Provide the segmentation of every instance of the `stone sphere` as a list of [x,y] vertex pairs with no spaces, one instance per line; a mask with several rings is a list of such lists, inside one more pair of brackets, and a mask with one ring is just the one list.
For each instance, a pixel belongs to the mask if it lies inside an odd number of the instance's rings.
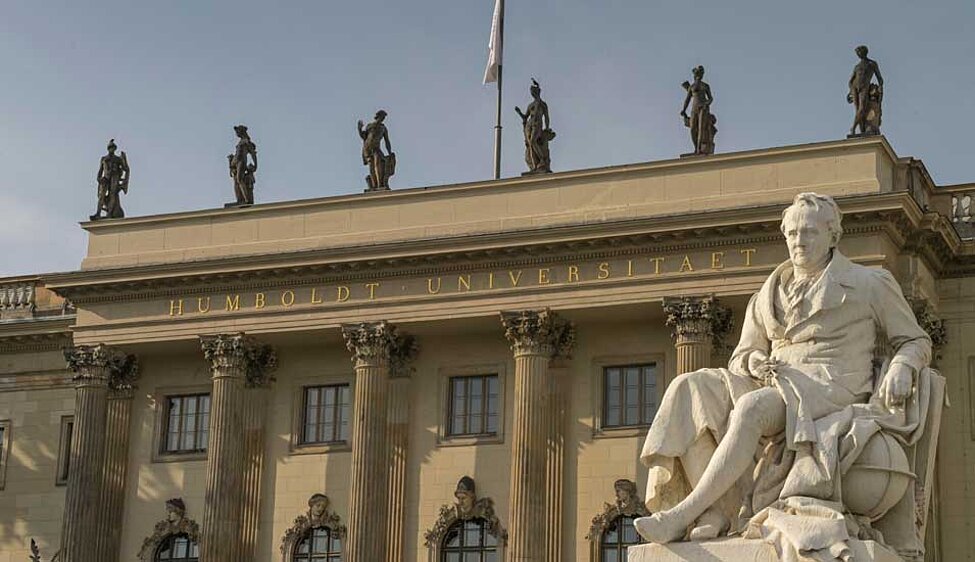
[[870,437],[859,456],[843,477],[842,482],[844,503],[851,513],[867,517],[872,521],[879,519],[901,499],[915,477],[909,470],[908,460],[901,444],[893,436],[881,431]]

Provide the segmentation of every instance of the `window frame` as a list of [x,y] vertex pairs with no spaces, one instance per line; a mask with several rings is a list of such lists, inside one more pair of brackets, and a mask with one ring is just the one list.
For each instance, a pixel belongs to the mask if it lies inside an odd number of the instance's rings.
[[8,419],[4,419],[0,421],[0,429],[2,429],[2,436],[0,436],[0,491],[5,490],[6,475],[9,462],[9,452],[12,446],[12,420]]
[[[485,552],[484,548],[491,548],[494,555],[495,560],[502,561],[504,553],[502,545],[502,541],[492,535],[489,530],[490,524],[487,520],[481,517],[476,517],[469,519],[459,519],[453,522],[443,535],[438,550],[438,558],[435,562],[446,562],[448,553],[459,553],[462,560],[467,558],[466,554],[475,553],[479,553],[482,561],[484,560]],[[487,536],[491,536],[495,542],[494,546],[480,545],[480,551],[470,547],[461,546],[452,551],[453,547],[448,547],[446,543],[450,534],[455,527],[460,527],[459,535],[463,536],[466,532],[465,526],[472,521],[480,525],[480,536],[482,543]]]
[[[439,383],[440,391],[438,419],[437,446],[467,446],[483,444],[496,444],[504,442],[507,395],[506,387],[507,369],[507,363],[481,363],[471,364],[442,365],[439,369]],[[451,381],[456,377],[496,376],[498,381],[498,399],[497,424],[496,433],[474,434],[450,434],[450,428],[452,409]]]
[[[320,525],[318,526],[309,528],[306,533],[295,542],[292,548],[289,562],[293,562],[297,561],[299,556],[306,556],[297,552],[303,542],[311,539],[316,530],[323,529],[328,531],[329,545],[335,540],[339,541],[340,549],[338,552],[325,552],[323,560],[327,561],[337,554],[340,560],[345,560],[346,556],[346,542],[342,537],[336,536],[335,530],[326,525]],[[315,561],[317,559],[312,557],[317,553],[311,552],[307,556],[309,560]]]
[[[352,444],[352,427],[354,416],[355,379],[353,370],[351,368],[344,370],[334,369],[316,375],[298,378],[294,379],[292,383],[292,420],[289,441],[289,451],[290,455],[321,454],[337,452],[350,452]],[[342,441],[323,443],[302,443],[304,428],[304,417],[305,389],[311,387],[335,386],[347,385],[349,389],[349,433],[347,441]]]
[[605,426],[604,422],[606,403],[605,372],[606,368],[642,366],[655,363],[656,385],[655,383],[657,411],[659,409],[666,385],[666,370],[665,354],[661,353],[644,354],[604,356],[593,358],[591,373],[591,387],[597,391],[592,394],[592,438],[620,438],[644,436],[651,423],[636,425],[621,425]]
[[[352,389],[350,383],[335,383],[333,384],[307,385],[302,387],[301,394],[301,421],[298,431],[298,445],[303,447],[307,446],[314,447],[318,446],[341,445],[347,444],[351,438],[352,410]],[[323,391],[335,390],[338,395],[343,387],[347,389],[348,395],[348,414],[346,420],[348,427],[348,433],[345,439],[317,440],[313,441],[307,440],[306,430],[308,426],[307,416],[309,392],[316,389],[319,393],[319,400],[321,400]],[[335,408],[332,418],[333,426],[333,436],[341,437],[340,423],[342,408]]]
[[627,556],[622,556],[621,550],[632,546],[636,546],[647,543],[642,541],[634,526],[634,532],[637,536],[637,542],[624,544],[622,538],[623,534],[618,522],[626,518],[634,520],[638,517],[633,515],[619,514],[613,519],[613,525],[617,526],[617,531],[619,539],[616,543],[609,545],[605,542],[606,535],[610,529],[604,529],[598,541],[599,558],[599,562],[605,561],[605,551],[607,546],[612,546],[622,557],[617,557],[617,560],[625,561]]
[[[159,543],[153,553],[152,562],[178,562],[182,560],[200,562],[199,550],[200,546],[198,541],[194,541],[192,537],[185,533],[170,533]],[[185,537],[190,544],[196,543],[195,544],[197,551],[197,556],[188,558],[170,558],[166,560],[160,560],[159,556],[160,552],[169,541],[174,541],[181,537]]]
[[66,486],[70,473],[71,447],[73,436],[74,415],[70,414],[61,416],[59,434],[59,441],[57,462],[55,468],[55,486]]
[[[155,416],[152,447],[152,463],[202,461],[207,459],[208,450],[188,452],[175,452],[167,451],[165,447],[167,437],[169,410],[169,398],[183,396],[210,395],[211,401],[211,415],[212,413],[212,385],[199,385],[168,387],[160,387],[155,389],[151,396],[154,402]],[[208,434],[208,449],[210,436]]]

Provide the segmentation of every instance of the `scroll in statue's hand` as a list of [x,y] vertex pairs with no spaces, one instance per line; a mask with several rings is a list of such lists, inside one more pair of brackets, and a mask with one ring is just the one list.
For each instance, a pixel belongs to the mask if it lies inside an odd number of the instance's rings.
[[884,404],[888,409],[897,408],[902,408],[911,394],[913,386],[913,378],[914,372],[912,367],[902,363],[892,363],[882,381],[877,394]]

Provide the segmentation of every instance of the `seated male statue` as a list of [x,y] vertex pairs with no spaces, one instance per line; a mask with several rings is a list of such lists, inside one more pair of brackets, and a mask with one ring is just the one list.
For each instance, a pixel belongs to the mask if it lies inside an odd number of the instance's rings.
[[[842,233],[840,210],[831,197],[802,192],[783,213],[781,225],[791,259],[777,267],[747,306],[741,337],[727,369],[704,369],[677,377],[668,387],[646,439],[640,460],[649,468],[646,503],[653,515],[635,520],[636,529],[646,540],[657,543],[715,538],[735,526],[735,512],[752,497],[738,480],[749,480],[762,447],[776,440],[783,445],[789,464],[772,500],[787,514],[807,513],[812,500],[836,513],[830,524],[844,525],[844,502],[838,482],[842,466],[849,468],[852,449],[863,446],[843,437],[868,425],[863,437],[884,430],[908,432],[918,428],[905,418],[917,418],[917,412],[905,414],[920,376],[930,362],[931,340],[920,326],[890,272],[854,264],[836,249]],[[873,363],[879,336],[885,339],[891,353],[878,384]],[[819,559],[847,558],[836,554],[850,536],[834,525],[829,532],[841,535],[824,542],[834,554]],[[797,544],[794,552],[825,547]],[[781,500],[801,498],[786,507]],[[822,533],[809,544],[822,541]],[[756,515],[746,508],[745,516]]]

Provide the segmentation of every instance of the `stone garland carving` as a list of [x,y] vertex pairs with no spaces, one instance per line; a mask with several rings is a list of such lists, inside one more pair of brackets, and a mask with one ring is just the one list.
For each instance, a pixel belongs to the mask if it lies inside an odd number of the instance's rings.
[[501,320],[505,330],[504,335],[515,352],[538,349],[551,354],[553,358],[568,358],[575,344],[576,334],[574,325],[547,308],[542,310],[501,311]]
[[[42,562],[42,559],[39,548],[34,539],[32,538],[30,541],[30,562]],[[54,554],[50,560],[50,562],[58,562],[60,555],[60,550]]]
[[725,338],[731,330],[732,320],[732,310],[719,304],[718,299],[713,296],[693,297],[666,298],[663,303],[664,312],[666,316],[666,325],[672,329],[672,336],[675,340],[688,339],[698,339],[704,337],[711,337],[715,350],[723,347]]
[[448,531],[457,521],[468,521],[474,519],[481,519],[486,523],[488,533],[495,537],[502,548],[506,545],[508,536],[506,530],[502,527],[494,509],[493,500],[489,498],[477,498],[476,493],[476,486],[474,480],[468,476],[464,476],[459,481],[454,495],[456,499],[455,504],[441,506],[438,518],[433,527],[424,534],[425,546],[437,552],[441,548]]
[[615,503],[605,503],[602,512],[593,518],[589,532],[585,538],[597,547],[600,545],[604,533],[613,526],[618,517],[624,516],[635,517],[649,516],[650,514],[640,497],[635,483],[626,479],[619,479],[614,484],[616,499]]
[[277,358],[272,346],[261,344],[243,333],[235,334],[222,334],[211,336],[201,336],[200,339],[205,359],[209,362],[213,371],[220,371],[228,369],[243,368],[247,387],[255,387],[266,386],[274,381],[273,372],[277,365]]
[[418,350],[417,343],[412,336],[399,334],[397,327],[385,321],[344,324],[341,328],[348,349],[352,354],[354,362],[373,360],[377,358],[384,357],[390,361],[391,371],[401,373],[415,356]]
[[101,344],[92,346],[77,346],[65,348],[63,354],[68,367],[75,373],[73,377],[75,381],[100,377],[104,372],[107,377],[109,388],[117,392],[131,392],[139,375],[139,367],[137,359],[134,355],[126,354],[113,347]]
[[928,334],[932,341],[932,345],[935,350],[942,348],[947,344],[947,333],[944,320],[937,316],[933,309],[927,301],[923,299],[910,299],[909,301],[918,323],[924,331]]
[[314,529],[327,526],[335,536],[344,541],[347,531],[346,527],[342,525],[339,516],[330,510],[330,499],[323,494],[317,493],[308,498],[308,513],[297,516],[292,526],[284,533],[280,549],[283,561],[288,562],[298,542]]
[[184,501],[180,498],[174,498],[166,501],[166,518],[156,523],[152,534],[145,539],[138,555],[138,560],[149,561],[153,560],[156,552],[164,540],[173,535],[186,535],[191,541],[199,543],[200,537],[200,528],[197,522],[186,517],[186,507]]

